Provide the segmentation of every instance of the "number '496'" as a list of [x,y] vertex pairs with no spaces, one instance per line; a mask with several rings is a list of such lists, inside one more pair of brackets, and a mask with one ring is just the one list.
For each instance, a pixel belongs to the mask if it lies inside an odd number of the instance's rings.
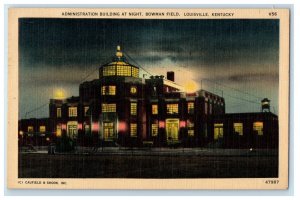
[[277,16],[277,12],[269,12],[269,16]]

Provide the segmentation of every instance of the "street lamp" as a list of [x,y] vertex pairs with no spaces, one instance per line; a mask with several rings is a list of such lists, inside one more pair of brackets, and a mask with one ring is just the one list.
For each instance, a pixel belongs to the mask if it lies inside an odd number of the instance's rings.
[[21,131],[19,131],[19,135],[21,136],[21,145],[23,145],[23,137],[24,133],[21,129]]

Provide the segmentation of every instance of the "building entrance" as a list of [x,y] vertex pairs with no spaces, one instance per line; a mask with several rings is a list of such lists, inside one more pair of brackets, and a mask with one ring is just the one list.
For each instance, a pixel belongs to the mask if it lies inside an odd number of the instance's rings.
[[115,139],[115,134],[114,123],[112,122],[103,122],[103,132],[104,140],[111,140]]
[[179,119],[166,119],[166,128],[167,140],[172,140],[170,141],[177,140],[178,140],[179,130]]
[[214,140],[218,140],[219,138],[223,138],[223,124],[214,124]]
[[72,140],[73,139],[77,138],[78,130],[78,122],[76,121],[69,121],[67,124],[67,132],[68,138],[69,136]]

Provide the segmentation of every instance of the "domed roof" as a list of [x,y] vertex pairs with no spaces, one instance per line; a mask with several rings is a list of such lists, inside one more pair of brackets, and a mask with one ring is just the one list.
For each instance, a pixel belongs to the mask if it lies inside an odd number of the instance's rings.
[[100,70],[99,77],[108,76],[126,76],[139,78],[139,67],[133,65],[127,62],[126,58],[124,57],[122,52],[120,46],[117,46],[117,51],[115,57],[114,57],[112,62],[109,63],[102,66],[101,66]]

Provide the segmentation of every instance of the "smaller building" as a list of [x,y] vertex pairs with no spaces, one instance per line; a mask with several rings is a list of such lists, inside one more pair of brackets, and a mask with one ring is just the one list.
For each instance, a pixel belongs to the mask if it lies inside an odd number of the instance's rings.
[[214,139],[215,143],[221,147],[228,148],[266,148],[271,149],[278,148],[278,141],[279,136],[278,133],[278,117],[274,114],[270,112],[260,112],[256,113],[236,113],[214,116],[213,121],[213,130],[211,130],[214,134]]
[[41,118],[39,119],[35,118],[31,118],[29,119],[25,119],[19,120],[19,125],[18,129],[19,131],[18,136],[18,140],[19,146],[29,145],[38,146],[46,146],[48,145],[55,140],[56,137],[52,129],[52,128],[55,124],[55,122],[48,118]]

